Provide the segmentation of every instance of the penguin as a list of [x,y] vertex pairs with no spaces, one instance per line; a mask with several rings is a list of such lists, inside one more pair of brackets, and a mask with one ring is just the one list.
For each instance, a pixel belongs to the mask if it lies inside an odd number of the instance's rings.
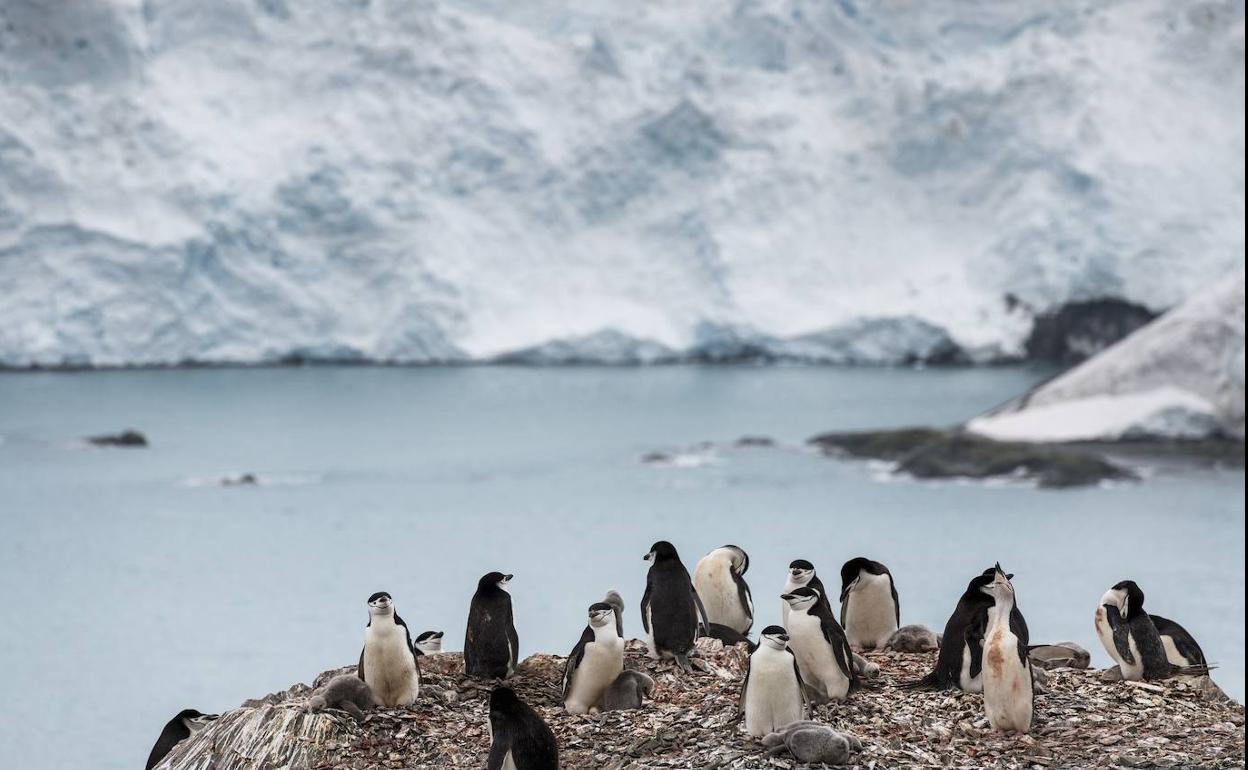
[[749,567],[749,558],[744,550],[734,545],[725,545],[710,552],[696,564],[693,579],[694,588],[703,602],[708,622],[726,627],[742,635],[748,634],[753,624],[754,610],[750,589],[743,577]]
[[305,706],[305,713],[317,713],[329,708],[336,708],[346,711],[358,722],[363,722],[365,718],[362,709],[376,708],[383,705],[366,682],[355,676],[347,674],[335,677],[310,698]]
[[984,629],[983,666],[982,681],[985,710],[991,727],[998,732],[1028,733],[1031,728],[1034,705],[1033,679],[1029,655],[1029,637],[1025,623],[1017,622],[1015,611],[1015,588],[998,563],[994,569],[991,581],[979,590],[994,602],[988,609]]
[[149,754],[145,770],[151,770],[165,758],[179,742],[188,738],[206,727],[219,717],[214,714],[206,714],[194,709],[186,709],[180,712],[167,722]]
[[650,656],[654,659],[671,658],[687,673],[693,672],[688,659],[701,625],[704,630],[706,626],[706,615],[688,572],[673,545],[665,540],[654,544],[644,558],[651,566],[648,571],[646,588],[641,603],[641,614]]
[[850,764],[852,755],[863,750],[863,743],[857,736],[847,733],[838,733],[830,727],[816,722],[802,720],[794,723],[764,737],[762,741],[767,757],[777,757],[786,753],[799,763],[812,766],[843,765]]
[[408,628],[396,611],[390,594],[378,591],[368,599],[369,622],[365,630],[365,642],[359,658],[357,674],[370,688],[385,707],[408,706],[416,702],[421,684],[421,673]]
[[831,700],[844,700],[858,684],[853,655],[843,630],[825,604],[820,603],[818,591],[806,585],[781,596],[791,608],[788,627],[789,645],[796,659],[801,679],[814,702],[825,703]]
[[[987,612],[993,601],[982,589],[993,581],[996,570],[990,567],[971,580],[949,619],[942,635],[935,669],[921,679],[903,684],[906,688],[948,689],[959,688],[968,692],[982,692],[982,654],[983,632],[987,624]],[[1027,626],[1015,599],[1011,621],[1027,636]],[[1006,574],[1007,581],[1014,576]]]
[[645,673],[634,670],[624,670],[608,688],[603,699],[603,711],[628,710],[633,710],[642,708],[644,697],[652,697],[655,687],[655,680]]
[[565,707],[570,714],[597,713],[602,705],[605,692],[623,671],[624,643],[616,629],[614,608],[608,603],[595,603],[588,608],[589,622],[567,660],[563,680],[563,696]]
[[557,742],[552,731],[537,712],[519,699],[511,688],[500,686],[491,691],[489,706],[489,722],[491,746],[487,761],[486,770],[558,770],[559,763]]
[[[1124,679],[1130,681],[1166,679],[1177,674],[1208,674],[1209,668],[1206,663],[1179,665],[1170,660],[1168,651],[1152,617],[1143,610],[1144,594],[1135,581],[1127,580],[1116,584],[1103,595],[1095,614],[1095,626],[1098,636],[1110,657],[1117,663]],[[1172,644],[1176,644],[1175,655],[1180,655],[1175,639],[1171,636]],[[1189,649],[1187,654],[1204,656]],[[1173,635],[1173,628],[1166,625]]]
[[857,649],[869,650],[882,648],[900,625],[900,611],[898,595],[891,573],[884,564],[861,557],[848,560],[841,569],[842,588],[840,596],[840,620],[851,646]]
[[1170,663],[1180,667],[1208,667],[1207,659],[1199,645],[1189,632],[1176,622],[1157,615],[1150,615],[1155,627],[1158,632]]
[[806,719],[808,715],[807,700],[795,657],[788,647],[790,637],[783,627],[772,625],[763,629],[758,646],[747,659],[747,666],[740,696],[740,710],[744,715],[747,732],[755,738],[761,738],[797,721]]
[[426,631],[418,635],[413,643],[413,648],[415,653],[418,657],[428,655],[439,653],[442,651],[442,641],[444,634],[440,631]]
[[504,589],[514,576],[492,571],[481,578],[471,602],[465,640],[464,658],[467,674],[473,677],[487,679],[504,679],[514,673],[518,660],[518,638],[515,628],[510,594]]
[[[827,599],[827,595],[822,582],[818,577],[814,566],[810,561],[799,559],[790,563],[785,587],[783,594],[790,594],[798,588],[807,586],[819,593],[820,603],[827,606],[829,612],[831,612],[830,604]],[[789,615],[791,610],[790,605],[786,602],[782,602],[781,611],[782,624],[787,628]]]
[[603,603],[611,605],[615,614],[615,621],[618,635],[623,639],[624,637],[622,619],[625,604],[620,594],[614,590],[609,590],[603,600]]

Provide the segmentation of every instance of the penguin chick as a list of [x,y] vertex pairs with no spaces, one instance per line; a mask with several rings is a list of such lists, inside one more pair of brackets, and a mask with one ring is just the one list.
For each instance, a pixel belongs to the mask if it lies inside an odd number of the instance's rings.
[[355,675],[340,675],[333,678],[310,698],[305,706],[305,713],[318,713],[328,708],[340,709],[347,712],[358,722],[363,722],[365,717],[362,710],[381,707],[383,705],[366,682]]
[[816,722],[800,721],[789,725],[782,729],[763,738],[763,745],[768,748],[767,756],[775,756],[788,752],[798,763],[811,764],[843,765],[849,762],[853,754],[862,750],[862,743],[856,736],[836,732],[829,727]]
[[926,652],[939,649],[940,643],[937,635],[925,626],[921,625],[906,625],[896,630],[884,644],[883,649],[900,652]]
[[603,600],[603,603],[611,605],[614,610],[617,633],[622,640],[624,638],[622,621],[622,617],[625,605],[621,595],[616,590],[609,590]]
[[633,670],[624,670],[608,688],[603,699],[603,711],[628,710],[642,709],[644,698],[652,697],[655,687],[655,680],[643,672]]

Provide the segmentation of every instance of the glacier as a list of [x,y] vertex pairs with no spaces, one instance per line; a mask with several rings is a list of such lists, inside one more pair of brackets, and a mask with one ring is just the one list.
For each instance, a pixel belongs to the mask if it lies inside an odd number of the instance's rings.
[[1244,263],[1244,5],[1238,1],[1054,0],[943,3],[770,0],[717,0],[693,4],[471,0],[8,0],[0,6],[0,365],[19,367],[306,361],[609,363],[753,359],[884,364],[1019,356],[1034,314],[1072,301],[1117,297],[1162,312]]

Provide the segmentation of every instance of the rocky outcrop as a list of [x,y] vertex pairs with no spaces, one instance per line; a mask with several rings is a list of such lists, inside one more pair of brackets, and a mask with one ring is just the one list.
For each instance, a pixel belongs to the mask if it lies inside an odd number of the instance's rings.
[[1119,299],[1103,298],[1097,300],[1069,302],[1050,312],[1039,315],[1034,319],[1032,330],[1025,344],[1027,359],[1049,362],[1069,366],[1083,361],[1101,352],[1154,320],[1158,315],[1142,305]]
[[[1049,671],[1043,693],[1037,694],[1035,728],[1030,736],[1006,737],[989,731],[980,695],[903,690],[898,685],[921,676],[932,664],[934,653],[871,652],[865,655],[881,672],[845,703],[818,708],[815,719],[861,740],[862,746],[849,759],[852,768],[992,767],[997,768],[1124,766],[1241,768],[1244,760],[1244,708],[1216,697],[1207,678],[1147,683],[1103,683],[1096,672],[1061,668]],[[303,684],[244,704],[174,749],[157,770],[360,770],[378,768],[421,770],[483,767],[490,742],[487,719],[489,685],[464,679],[460,654],[448,653],[421,658],[426,677],[421,699],[413,708],[373,709],[361,725],[344,712],[305,713],[312,688]],[[563,712],[558,693],[564,658],[538,654],[525,660],[509,684],[549,722],[558,739],[563,770],[640,770],[652,768],[719,768],[727,770],[798,767],[791,758],[768,758],[764,745],[744,732],[736,712],[746,653],[740,648],[725,649],[715,640],[701,640],[694,676],[647,659],[639,642],[628,643],[626,666],[647,672],[657,681],[653,700],[642,709],[576,717]],[[323,673],[314,686],[354,669],[347,667]]]
[[145,448],[149,446],[148,440],[144,434],[138,431],[129,429],[120,433],[112,434],[103,434],[87,437],[86,441],[93,446],[108,447]]

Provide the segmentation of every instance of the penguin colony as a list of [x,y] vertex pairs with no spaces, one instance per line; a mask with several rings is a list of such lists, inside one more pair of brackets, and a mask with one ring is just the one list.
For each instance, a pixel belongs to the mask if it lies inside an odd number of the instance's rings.
[[[1012,576],[997,564],[971,579],[939,638],[920,626],[901,626],[899,592],[886,565],[863,557],[848,560],[841,569],[840,612],[835,614],[813,563],[800,558],[790,563],[780,601],[780,623],[762,628],[757,644],[748,638],[755,619],[754,601],[744,578],[750,563],[745,550],[731,544],[716,549],[699,560],[691,577],[673,544],[659,540],[643,558],[650,563],[639,611],[650,657],[669,660],[684,673],[694,674],[695,639],[704,635],[747,646],[748,657],[739,703],[745,729],[770,756],[785,752],[802,762],[842,763],[863,746],[859,739],[810,720],[815,706],[849,699],[870,671],[855,649],[939,650],[933,671],[904,687],[982,692],[986,718],[995,731],[1026,734],[1032,728],[1034,694],[1031,655],[1051,646],[1031,644],[1027,625],[1018,604]],[[489,748],[487,770],[558,770],[558,745],[550,727],[504,683],[516,670],[519,646],[508,585],[513,575],[493,571],[481,577],[469,607],[464,654],[466,675],[495,682],[489,701]],[[414,707],[421,691],[420,657],[441,653],[442,631],[426,631],[413,638],[388,592],[377,592],[367,599],[368,618],[356,675],[336,676],[309,699],[306,711],[342,710],[360,722],[373,707]],[[1116,583],[1102,596],[1094,612],[1095,631],[1126,681],[1207,674],[1211,668],[1195,639],[1178,623],[1144,611],[1144,591],[1132,580]],[[655,693],[655,681],[642,672],[624,669],[623,598],[610,590],[603,599],[588,606],[585,627],[566,661],[562,684],[563,705],[570,715],[639,708]],[[166,724],[145,765],[151,770],[180,742],[218,718],[188,708]]]

